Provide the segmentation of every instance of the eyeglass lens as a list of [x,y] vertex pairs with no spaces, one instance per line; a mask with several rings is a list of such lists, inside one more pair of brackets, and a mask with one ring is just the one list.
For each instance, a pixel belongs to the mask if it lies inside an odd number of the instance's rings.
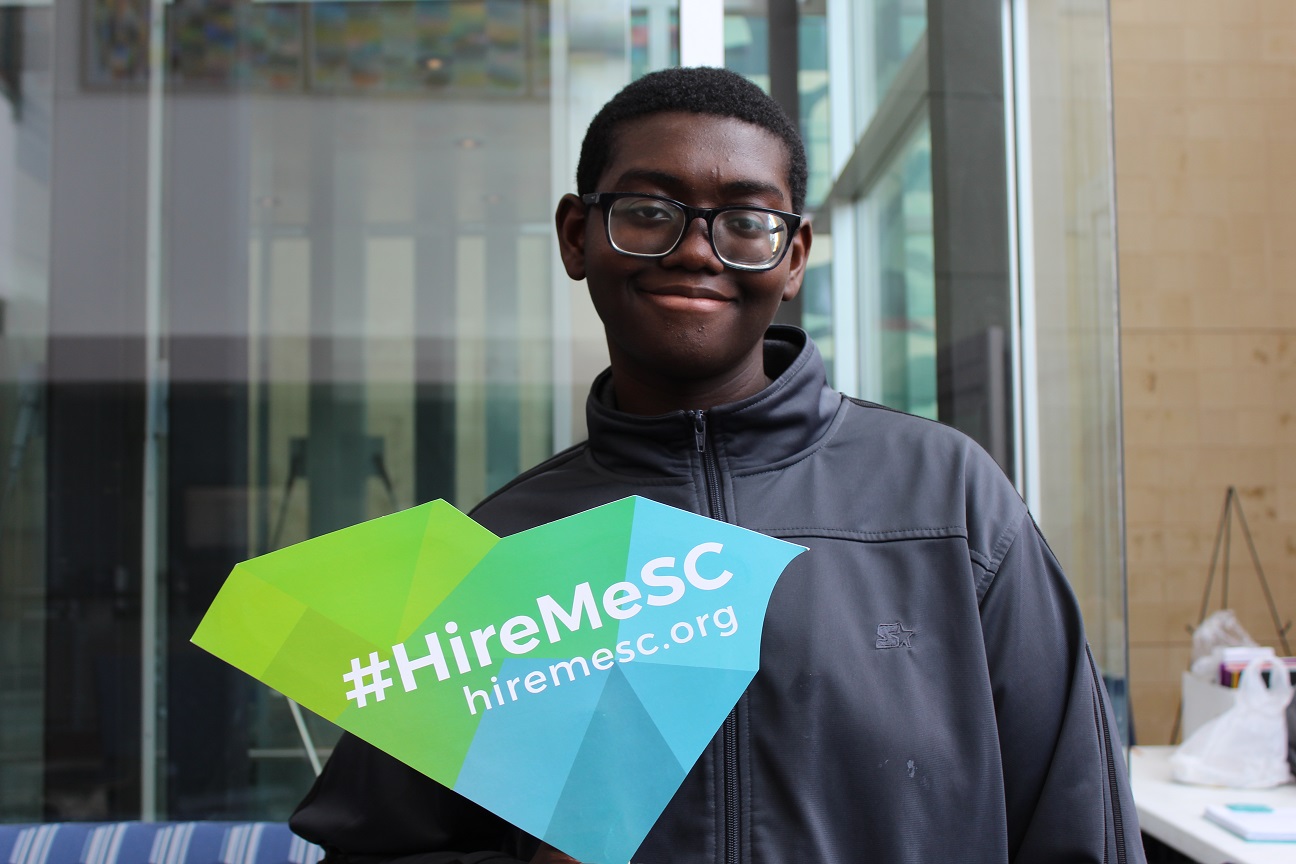
[[[615,201],[607,213],[609,231],[612,242],[618,249],[632,254],[659,255],[669,252],[687,228],[685,212],[673,203],[653,198],[622,198]],[[758,210],[735,209],[716,212],[711,228],[713,244],[721,259],[729,263],[747,266],[762,266],[780,258],[789,235],[785,220],[778,215]]]

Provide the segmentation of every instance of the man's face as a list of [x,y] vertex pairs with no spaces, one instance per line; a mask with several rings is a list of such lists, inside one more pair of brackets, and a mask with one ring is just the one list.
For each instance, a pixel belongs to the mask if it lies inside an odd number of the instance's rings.
[[[810,238],[809,224],[803,223],[778,267],[760,273],[727,268],[714,254],[703,219],[693,220],[676,250],[663,258],[626,257],[609,246],[600,205],[586,208],[577,198],[565,196],[556,213],[561,252],[569,276],[587,280],[592,301],[605,327],[618,392],[631,379],[670,402],[672,394],[717,392],[724,402],[748,393],[729,392],[758,376],[763,387],[763,335],[782,301],[794,298],[801,284]],[[785,144],[770,131],[738,119],[687,113],[658,113],[620,125],[611,161],[593,191],[647,193],[665,196],[698,208],[740,204],[788,211],[792,209]]]

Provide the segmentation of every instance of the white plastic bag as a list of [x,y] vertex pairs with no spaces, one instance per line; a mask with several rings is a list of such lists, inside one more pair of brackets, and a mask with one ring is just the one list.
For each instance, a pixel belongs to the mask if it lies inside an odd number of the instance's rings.
[[1234,611],[1230,609],[1221,609],[1206,617],[1194,630],[1192,636],[1192,655],[1193,661],[1211,655],[1216,647],[1244,646],[1257,646],[1256,642],[1239,622]]
[[[1249,663],[1240,677],[1237,703],[1223,714],[1204,724],[1185,741],[1171,757],[1172,777],[1179,782],[1240,788],[1267,788],[1287,782],[1291,777],[1287,761],[1287,734],[1285,710],[1293,695],[1289,674],[1283,662],[1259,656]],[[1269,687],[1265,683],[1261,671],[1267,665],[1271,667]]]
[[1225,649],[1243,647],[1255,648],[1257,653],[1273,654],[1272,649],[1261,649],[1241,624],[1232,609],[1221,609],[1206,617],[1192,632],[1192,658],[1191,669],[1194,675],[1206,681],[1215,681],[1218,676],[1218,664]]

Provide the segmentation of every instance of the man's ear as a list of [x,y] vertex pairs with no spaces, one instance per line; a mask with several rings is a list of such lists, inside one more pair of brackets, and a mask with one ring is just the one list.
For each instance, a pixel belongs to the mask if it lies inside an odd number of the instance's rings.
[[568,275],[572,280],[579,281],[585,279],[585,237],[588,209],[576,195],[568,193],[562,196],[557,206],[555,214],[555,224],[561,259]]
[[796,297],[802,285],[812,240],[812,229],[810,221],[807,219],[802,221],[792,241],[792,245],[788,252],[790,263],[789,275],[783,291],[782,298],[784,302],[789,301]]

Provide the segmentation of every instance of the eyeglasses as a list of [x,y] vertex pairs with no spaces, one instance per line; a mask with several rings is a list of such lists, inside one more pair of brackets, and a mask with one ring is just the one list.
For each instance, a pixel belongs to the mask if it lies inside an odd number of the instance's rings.
[[799,215],[766,208],[738,205],[709,208],[692,207],[662,196],[624,192],[585,193],[580,199],[588,206],[601,205],[608,242],[619,253],[633,257],[660,258],[675,252],[693,219],[705,219],[710,244],[718,259],[731,268],[748,271],[764,271],[776,267],[784,257],[801,220]]

